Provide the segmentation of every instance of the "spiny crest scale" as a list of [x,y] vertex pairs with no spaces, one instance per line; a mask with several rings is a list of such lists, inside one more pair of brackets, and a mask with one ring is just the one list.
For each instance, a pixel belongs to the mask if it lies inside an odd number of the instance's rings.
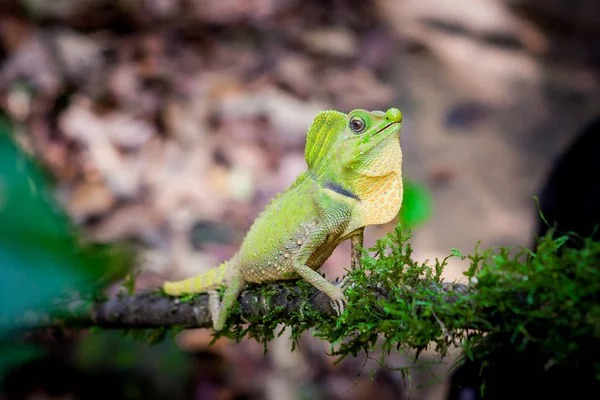
[[305,151],[305,157],[309,170],[317,169],[321,164],[331,154],[331,149],[335,142],[338,134],[345,129],[347,115],[343,113],[334,110],[320,111],[316,116],[308,132]]

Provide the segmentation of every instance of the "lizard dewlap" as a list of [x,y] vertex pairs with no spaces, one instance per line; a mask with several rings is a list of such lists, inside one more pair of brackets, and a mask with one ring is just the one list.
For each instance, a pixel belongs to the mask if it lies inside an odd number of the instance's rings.
[[[171,295],[208,292],[214,330],[220,330],[224,327],[228,310],[237,298],[247,282],[257,283],[302,278],[328,295],[339,314],[343,311],[346,301],[342,288],[334,285],[321,276],[317,271],[341,242],[350,238],[352,245],[352,268],[358,265],[360,254],[356,249],[362,245],[364,226],[387,223],[398,214],[402,201],[402,155],[400,144],[402,113],[394,107],[386,112],[355,110],[347,114],[335,111],[324,111],[317,114],[308,132],[305,154],[308,170],[299,176],[287,190],[273,199],[253,223],[236,255],[230,260],[199,276],[179,282],[165,282],[164,291]],[[221,302],[216,289],[222,286],[227,287]]]

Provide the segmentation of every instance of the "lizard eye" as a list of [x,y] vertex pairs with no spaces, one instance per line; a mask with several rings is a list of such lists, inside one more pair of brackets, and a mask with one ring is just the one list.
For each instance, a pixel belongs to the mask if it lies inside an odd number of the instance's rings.
[[352,131],[356,133],[360,133],[361,132],[365,129],[366,125],[363,119],[359,117],[353,117],[350,121],[349,125]]

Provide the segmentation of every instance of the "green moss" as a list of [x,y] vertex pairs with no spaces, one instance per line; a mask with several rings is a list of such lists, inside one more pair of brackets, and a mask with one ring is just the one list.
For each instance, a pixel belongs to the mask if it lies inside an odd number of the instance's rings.
[[471,297],[476,317],[473,322],[487,331],[487,335],[476,335],[463,346],[468,357],[481,359],[509,343],[515,352],[533,352],[545,366],[559,365],[563,368],[576,368],[593,369],[600,378],[600,304],[599,300],[600,278],[600,243],[584,238],[580,248],[563,247],[569,236],[554,238],[553,230],[540,240],[535,253],[524,249],[513,255],[505,248],[490,250],[474,257],[468,274],[474,281],[474,290]]
[[139,271],[138,273],[133,273],[133,272],[126,275],[124,282],[123,280],[122,286],[126,291],[128,295],[132,295],[135,293],[136,283],[136,279],[139,275]]
[[[340,317],[324,316],[309,302],[315,291],[307,282],[301,281],[249,286],[261,299],[245,307],[267,307],[267,314],[261,309],[242,312],[242,304],[235,302],[224,329],[214,335],[216,339],[224,336],[239,342],[249,337],[264,344],[266,353],[267,343],[285,331],[279,327],[288,327],[293,340],[292,351],[297,347],[302,333],[309,332],[331,343],[331,354],[337,357],[336,363],[349,356],[381,350],[380,364],[385,366],[385,357],[393,351],[400,351],[416,359],[424,349],[434,349],[442,359],[454,345],[462,347],[464,356],[476,360],[486,360],[498,351],[533,352],[543,365],[583,369],[600,375],[600,304],[598,300],[600,284],[600,244],[583,238],[578,249],[564,247],[568,236],[555,237],[553,230],[540,239],[535,252],[522,248],[499,247],[481,251],[477,245],[473,254],[465,256],[455,248],[445,259],[422,263],[414,260],[409,234],[399,226],[394,231],[378,241],[371,249],[363,250],[362,269],[349,272],[353,283],[346,291],[348,306]],[[442,280],[442,272],[451,256],[466,260],[471,264],[467,271],[469,286],[453,285]],[[166,336],[167,330],[137,333],[144,342],[155,342]],[[400,369],[403,374],[415,367],[410,365]],[[180,300],[191,301],[199,295],[191,295]],[[288,308],[290,302],[301,302]],[[291,298],[282,299],[284,292]]]
[[[394,232],[377,241],[374,247],[363,252],[362,269],[349,272],[354,283],[346,292],[349,304],[340,318],[321,316],[309,303],[310,285],[302,281],[262,287],[262,293],[270,310],[267,317],[240,323],[241,307],[237,304],[224,331],[218,334],[239,341],[249,336],[265,344],[275,337],[277,324],[284,324],[290,328],[295,348],[300,334],[309,331],[332,344],[331,353],[338,357],[337,362],[349,355],[356,356],[362,351],[370,352],[379,347],[383,357],[393,351],[403,351],[416,359],[423,349],[432,348],[443,358],[453,344],[461,345],[467,358],[484,359],[495,351],[508,345],[518,352],[532,350],[546,358],[547,365],[582,366],[584,349],[587,353],[588,367],[600,372],[599,354],[590,357],[589,351],[600,348],[600,307],[597,294],[600,287],[600,244],[585,239],[580,249],[563,248],[566,237],[553,238],[553,232],[540,239],[536,252],[521,248],[496,248],[480,251],[477,246],[473,255],[464,256],[455,248],[447,258],[429,263],[419,263],[412,258],[410,235],[398,226]],[[466,290],[442,282],[441,274],[450,257],[468,258],[471,266],[466,273],[470,283]],[[302,301],[300,311],[287,316],[284,309],[274,305],[283,285],[301,293],[294,301]],[[410,370],[408,365],[402,372]]]
[[[239,342],[245,338],[252,338],[263,344],[266,352],[268,343],[276,337],[282,335],[285,329],[276,330],[279,324],[290,327],[293,344],[292,351],[297,347],[300,334],[314,327],[316,323],[331,323],[335,320],[330,317],[325,317],[310,304],[310,297],[314,295],[314,291],[310,284],[304,281],[290,282],[283,281],[275,285],[258,285],[254,284],[248,285],[246,289],[255,289],[260,295],[265,305],[269,312],[265,315],[258,311],[254,317],[246,315],[242,320],[242,306],[236,302],[230,311],[228,320],[223,330],[215,333],[213,341],[221,337],[226,337]],[[287,308],[284,304],[296,303],[301,302],[297,307],[300,311],[288,313]],[[280,293],[294,294],[293,297],[282,299]]]
[[[411,247],[408,242],[410,235],[397,226],[396,231],[377,241],[374,247],[363,253],[362,264],[363,268],[349,273],[355,285],[346,291],[349,302],[349,308],[335,323],[319,326],[318,336],[333,343],[332,354],[339,356],[337,362],[349,355],[355,356],[361,351],[370,352],[379,342],[384,356],[394,349],[408,353],[414,349],[416,356],[429,346],[433,346],[441,356],[446,355],[450,345],[468,338],[464,323],[472,313],[468,298],[461,293],[441,291],[442,283],[441,273],[450,256],[431,265],[413,260]],[[456,297],[456,301],[452,303],[445,301],[448,296]]]

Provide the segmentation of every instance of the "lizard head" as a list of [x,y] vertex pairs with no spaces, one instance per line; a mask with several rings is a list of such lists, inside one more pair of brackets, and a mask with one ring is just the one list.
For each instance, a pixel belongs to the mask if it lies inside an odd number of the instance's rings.
[[347,128],[340,144],[341,158],[344,175],[358,175],[375,177],[388,175],[396,170],[401,164],[400,140],[399,136],[402,120],[402,113],[397,108],[391,108],[387,112],[375,111],[355,110],[349,113],[347,119]]
[[345,197],[360,201],[361,206],[357,208],[353,229],[362,226],[386,223],[396,216],[401,206],[403,194],[402,183],[402,157],[399,134],[401,129],[402,115],[398,109],[392,108],[385,112],[360,110],[354,110],[347,115],[336,111],[325,111],[318,114],[308,133],[305,155],[309,170],[309,175],[324,187]]
[[317,177],[327,176],[336,180],[341,179],[346,183],[356,176],[367,176],[374,177],[387,175],[401,168],[402,155],[400,148],[399,133],[401,129],[402,113],[397,108],[391,108],[386,112],[357,109],[345,114],[335,111],[324,111],[319,113],[315,119],[308,133],[305,155],[309,170]]

